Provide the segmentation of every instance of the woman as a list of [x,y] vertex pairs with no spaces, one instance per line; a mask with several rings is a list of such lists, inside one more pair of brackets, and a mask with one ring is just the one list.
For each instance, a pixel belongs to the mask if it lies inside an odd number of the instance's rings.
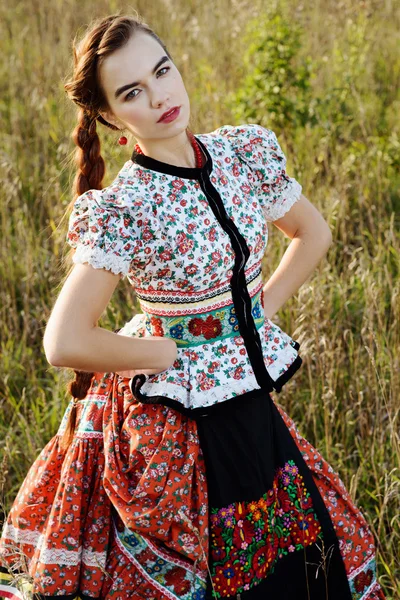
[[[315,207],[301,194],[302,186],[285,172],[286,159],[273,132],[255,124],[221,127],[212,132],[194,136],[188,128],[190,104],[182,78],[164,44],[144,22],[117,15],[97,21],[74,51],[75,71],[65,90],[79,107],[79,122],[75,134],[79,164],[67,239],[73,250],[74,265],[53,308],[44,337],[44,349],[51,365],[75,369],[76,378],[69,388],[73,397],[56,436],[42,450],[22,485],[4,527],[0,546],[3,576],[0,592],[7,598],[23,598],[11,576],[27,570],[37,598],[161,599],[263,598],[352,600],[385,598],[376,580],[374,541],[365,520],[331,466],[298,432],[293,422],[271,398],[300,368],[299,344],[272,322],[271,318],[310,275],[331,244],[330,228]],[[104,168],[95,121],[115,130],[129,130],[139,143],[110,186],[101,189]],[[142,310],[117,333],[96,326],[122,276],[134,286]],[[265,285],[261,278],[261,263],[267,244],[269,220],[292,240],[277,270]]]

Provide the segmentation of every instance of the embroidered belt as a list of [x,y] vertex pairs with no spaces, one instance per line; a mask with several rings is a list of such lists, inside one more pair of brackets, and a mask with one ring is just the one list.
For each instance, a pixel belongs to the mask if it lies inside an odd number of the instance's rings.
[[[143,312],[145,316],[145,326],[150,335],[160,336],[172,338],[176,342],[177,346],[189,347],[226,339],[240,335],[239,330],[239,325],[235,311],[235,306],[232,304],[222,308],[195,315],[191,314],[187,315],[161,316]],[[257,330],[261,328],[264,323],[264,310],[261,303],[261,299],[262,289],[251,298],[252,304],[252,314]]]

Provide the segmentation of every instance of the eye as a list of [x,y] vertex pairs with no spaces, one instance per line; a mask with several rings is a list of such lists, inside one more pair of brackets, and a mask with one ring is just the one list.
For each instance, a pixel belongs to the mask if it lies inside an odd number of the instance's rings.
[[[125,100],[128,100],[137,96],[138,95],[131,96],[132,93],[138,90],[137,89],[136,87],[133,91],[132,89],[131,92],[129,92],[125,98]],[[169,71],[171,67],[167,66],[162,68],[158,71],[157,71],[156,75],[157,75],[163,71]]]
[[161,71],[165,70],[169,71],[167,70],[170,70],[170,67],[168,66],[163,68],[162,68],[157,72],[157,76],[160,72],[161,74]]
[[133,90],[127,94],[127,97],[126,95],[125,100],[131,99],[132,98],[137,96],[131,96],[131,95],[134,91],[138,91],[135,89]]

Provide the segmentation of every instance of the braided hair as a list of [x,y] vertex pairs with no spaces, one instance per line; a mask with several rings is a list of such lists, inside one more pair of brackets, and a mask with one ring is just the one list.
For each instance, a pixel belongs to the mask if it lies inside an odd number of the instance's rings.
[[[157,35],[139,16],[135,17],[128,15],[113,14],[93,21],[78,43],[76,35],[72,43],[73,57],[73,72],[71,78],[63,85],[68,96],[77,106],[77,123],[72,133],[72,138],[76,146],[75,161],[77,168],[73,184],[73,198],[67,209],[67,213],[71,212],[77,197],[90,189],[101,189],[105,171],[105,163],[101,153],[101,144],[97,129],[97,121],[111,130],[119,130],[119,128],[105,120],[100,113],[109,110],[105,94],[100,83],[99,70],[105,58],[109,56],[116,50],[126,45],[135,32],[144,32],[153,37],[161,46],[168,57],[173,60],[164,44]],[[70,412],[66,428],[61,440],[61,447],[66,449],[72,441],[76,424],[76,402],[86,397],[95,373],[79,371],[74,369],[75,379],[68,384],[68,392],[74,397],[74,403]],[[75,249],[71,248],[67,257],[71,262]]]

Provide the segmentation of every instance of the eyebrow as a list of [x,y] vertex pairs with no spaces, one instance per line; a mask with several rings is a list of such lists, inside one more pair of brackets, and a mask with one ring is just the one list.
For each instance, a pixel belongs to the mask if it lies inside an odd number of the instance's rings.
[[[140,85],[140,81],[135,81],[135,82],[128,84],[118,88],[115,92],[115,98],[118,98],[123,92],[132,87],[134,87]],[[154,74],[163,63],[170,60],[168,56],[164,55],[157,63],[154,67],[152,73]]]

